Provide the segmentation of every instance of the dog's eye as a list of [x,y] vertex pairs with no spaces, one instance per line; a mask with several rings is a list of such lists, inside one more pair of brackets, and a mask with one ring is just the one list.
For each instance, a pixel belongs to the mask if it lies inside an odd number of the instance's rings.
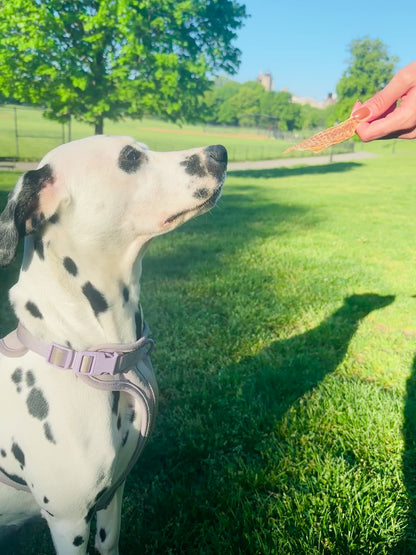
[[138,170],[141,164],[143,156],[142,157],[142,152],[130,145],[126,145],[120,153],[118,162],[119,168],[129,174],[134,173]]

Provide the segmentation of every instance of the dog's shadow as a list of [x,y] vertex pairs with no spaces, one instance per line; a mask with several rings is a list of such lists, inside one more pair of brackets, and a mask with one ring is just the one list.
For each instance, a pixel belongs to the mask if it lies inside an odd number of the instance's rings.
[[[169,409],[161,412],[155,438],[151,443],[141,466],[137,465],[127,482],[126,502],[130,509],[129,521],[140,522],[140,534],[150,545],[158,530],[152,528],[153,522],[147,515],[157,516],[159,530],[168,527],[175,503],[180,503],[181,491],[194,492],[197,507],[216,506],[219,497],[226,495],[227,490],[238,488],[239,476],[234,485],[229,470],[237,460],[242,460],[247,476],[255,476],[262,471],[262,461],[258,451],[260,443],[267,442],[281,419],[304,395],[316,388],[323,379],[335,370],[344,358],[350,342],[360,323],[369,313],[387,306],[394,301],[394,296],[382,296],[375,294],[349,296],[342,306],[313,329],[288,339],[276,341],[256,355],[248,357],[223,369],[216,375],[205,377],[203,388],[188,389],[184,396],[169,400]],[[238,512],[236,506],[230,507],[228,516],[235,524],[235,545],[244,548],[245,511]],[[144,490],[151,491],[144,502],[151,505],[140,516],[132,507],[135,500]],[[188,497],[188,506],[180,505],[183,523],[194,518],[195,507],[190,507]],[[136,547],[127,533],[122,539],[122,550],[132,552]],[[256,495],[256,485],[247,478],[245,495]],[[166,481],[176,485],[173,491],[152,485]],[[215,528],[215,517],[213,512],[210,525]],[[193,542],[198,543],[196,530]],[[222,504],[221,511],[228,510]],[[201,519],[209,518],[206,513]]]

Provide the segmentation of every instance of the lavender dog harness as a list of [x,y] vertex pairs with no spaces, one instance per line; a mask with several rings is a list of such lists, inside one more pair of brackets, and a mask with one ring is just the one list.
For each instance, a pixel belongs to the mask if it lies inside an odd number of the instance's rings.
[[[153,341],[148,338],[148,329],[146,324],[141,338],[131,344],[123,344],[101,345],[92,350],[79,351],[54,343],[50,344],[33,336],[20,322],[18,327],[0,341],[0,353],[8,357],[17,358],[31,351],[41,356],[50,364],[56,368],[66,371],[72,371],[90,386],[107,391],[119,391],[127,393],[133,397],[141,417],[141,426],[138,442],[126,469],[114,484],[100,498],[96,506],[96,511],[105,508],[111,500],[114,494],[134,465],[141,453],[145,445],[155,421],[157,411],[158,389],[150,358],[150,353],[153,347]],[[19,490],[30,491],[28,487],[15,481],[0,471],[0,481]]]

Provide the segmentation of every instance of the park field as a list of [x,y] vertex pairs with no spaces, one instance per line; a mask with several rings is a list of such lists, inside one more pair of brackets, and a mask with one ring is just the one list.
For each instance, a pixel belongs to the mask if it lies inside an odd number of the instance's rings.
[[[152,243],[143,263],[142,304],[156,344],[153,360],[161,391],[160,411],[154,435],[126,483],[120,552],[126,554],[259,554],[270,555],[411,554],[416,552],[416,169],[415,142],[361,145],[378,153],[376,158],[314,166],[230,172],[217,208]],[[11,539],[7,555],[51,555],[53,551],[45,523],[32,523]],[[7,289],[17,278],[19,260],[12,267],[0,270],[0,329],[4,335],[14,323],[7,301]],[[15,171],[0,173],[1,204],[18,176]]]
[[[284,133],[284,140],[269,137],[267,130],[261,129],[194,125],[186,124],[182,125],[146,118],[142,120],[125,119],[117,122],[105,121],[104,130],[106,134],[131,136],[147,145],[151,150],[168,151],[185,149],[213,144],[223,144],[228,149],[229,161],[260,160],[310,156],[310,152],[297,151],[284,155],[286,148],[312,135],[316,130],[304,130],[294,133]],[[25,161],[38,161],[50,150],[68,140],[68,127],[44,118],[40,109],[26,106],[16,106],[0,105],[0,160],[18,158]],[[356,150],[380,153],[411,153],[415,151],[414,145],[404,141],[389,141],[364,145],[358,141],[349,140],[332,148],[333,154],[349,152]],[[93,133],[93,127],[73,120],[71,127],[71,141],[89,136]]]
[[[107,134],[128,135],[146,144],[153,150],[165,151],[185,149],[213,144],[225,144],[231,161],[272,159],[286,157],[311,156],[308,152],[293,152],[287,155],[283,155],[284,150],[289,146],[313,134],[316,130],[306,130],[292,134],[286,132],[280,139],[270,138],[267,130],[250,128],[221,127],[197,125],[180,125],[153,119],[133,120],[128,119],[117,122],[105,121],[104,132]],[[51,149],[68,140],[68,128],[43,117],[41,110],[24,106],[4,106],[0,107],[0,159],[11,158],[18,158],[22,160],[36,161],[42,158]],[[93,129],[89,125],[73,121],[71,127],[71,139],[75,140],[92,135]],[[351,140],[333,148],[333,153],[351,152],[356,144]]]

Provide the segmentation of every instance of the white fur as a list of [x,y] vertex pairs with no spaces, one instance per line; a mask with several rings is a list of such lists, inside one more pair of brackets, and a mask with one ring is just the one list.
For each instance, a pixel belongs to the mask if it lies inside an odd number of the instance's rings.
[[[205,148],[166,153],[153,152],[128,137],[97,136],[59,146],[44,157],[39,166],[51,165],[53,176],[40,191],[38,210],[48,219],[53,215],[59,216],[59,222],[43,224],[41,234],[26,236],[24,259],[19,279],[9,295],[18,318],[32,334],[48,342],[67,343],[79,350],[106,343],[130,343],[136,340],[135,316],[139,299],[139,283],[142,257],[150,240],[157,235],[165,233],[204,210],[203,201],[195,196],[195,191],[203,187],[211,195],[219,191],[225,176],[225,165],[221,175],[208,172],[203,176],[189,173],[184,164],[190,156],[196,155],[204,166],[207,156]],[[70,372],[53,368],[31,351],[19,358],[0,357],[0,468],[25,480],[31,489],[30,494],[0,484],[0,525],[17,524],[40,512],[48,522],[58,555],[78,555],[86,553],[89,529],[85,516],[100,491],[112,484],[125,468],[136,446],[140,421],[130,422],[131,411],[128,395],[120,394],[118,414],[121,418],[121,431],[112,412],[113,394],[92,388]],[[118,554],[122,485],[108,507],[98,512],[96,545],[101,554]],[[144,153],[145,159],[136,172],[128,173],[118,167],[118,156],[127,144]],[[96,315],[81,288],[87,281],[106,297],[108,309]],[[47,402],[46,417],[34,416],[28,409],[29,396],[35,397],[35,388]],[[76,263],[77,275],[71,275],[62,263],[67,256]],[[34,317],[27,308],[28,300],[35,303],[44,318]],[[24,467],[13,453],[13,444],[25,454]],[[12,196],[17,201],[24,181],[20,179]],[[35,251],[40,235],[43,244],[44,256]],[[127,443],[121,448],[122,433],[130,429]],[[46,438],[45,423],[53,437],[54,443]],[[103,542],[99,535],[100,528],[105,528],[106,538]],[[82,538],[82,545],[73,545],[76,537]],[[128,301],[122,293],[123,287],[129,290]],[[21,380],[17,379],[16,368],[21,370]],[[182,214],[172,221],[174,214]]]

